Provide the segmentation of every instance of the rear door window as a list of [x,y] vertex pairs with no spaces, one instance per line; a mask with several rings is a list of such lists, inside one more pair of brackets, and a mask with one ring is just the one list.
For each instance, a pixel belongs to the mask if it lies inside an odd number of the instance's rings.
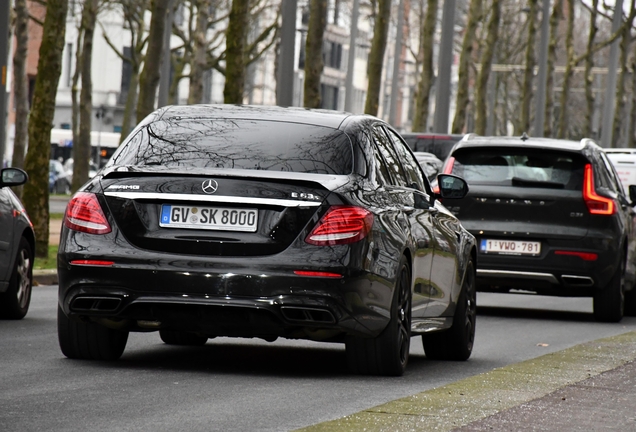
[[455,159],[452,173],[462,177],[470,184],[546,188],[573,190],[582,190],[584,168],[586,160],[583,156],[575,153],[526,148],[481,148],[462,148],[453,154]]

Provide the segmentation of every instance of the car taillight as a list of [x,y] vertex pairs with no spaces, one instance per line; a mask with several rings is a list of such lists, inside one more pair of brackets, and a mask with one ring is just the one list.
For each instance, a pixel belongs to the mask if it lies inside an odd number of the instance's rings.
[[444,165],[442,173],[445,174],[452,174],[453,169],[455,161],[455,158],[451,156],[451,157],[448,158]]
[[583,197],[590,213],[600,215],[613,215],[615,212],[615,204],[613,199],[598,195],[595,190],[593,169],[591,164],[586,164],[584,174]]
[[83,192],[79,192],[71,199],[66,209],[65,226],[73,230],[94,234],[105,234],[111,232],[111,228],[105,215],[99,203],[95,194]]
[[598,254],[589,252],[572,251],[562,250],[555,250],[554,253],[556,255],[575,256],[580,258],[584,260],[585,261],[596,261],[598,258]]
[[320,246],[349,244],[363,239],[369,232],[373,223],[373,217],[372,213],[363,208],[352,206],[332,206],[320,220],[317,225],[307,237],[306,242],[311,244]]

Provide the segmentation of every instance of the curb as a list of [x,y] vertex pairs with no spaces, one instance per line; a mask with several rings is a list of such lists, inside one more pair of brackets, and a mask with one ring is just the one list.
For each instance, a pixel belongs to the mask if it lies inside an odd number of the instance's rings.
[[533,359],[500,368],[437,388],[376,406],[342,418],[299,429],[306,432],[339,431],[449,431],[551,393],[555,391],[617,368],[636,359],[636,332],[630,332],[619,335],[592,341]]
[[50,269],[48,270],[33,270],[33,286],[54,285],[58,285],[58,277],[56,269]]

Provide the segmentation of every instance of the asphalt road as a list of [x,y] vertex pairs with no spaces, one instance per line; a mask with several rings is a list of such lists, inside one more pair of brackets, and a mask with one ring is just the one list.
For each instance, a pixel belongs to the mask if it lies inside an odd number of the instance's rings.
[[593,321],[591,299],[566,299],[516,295],[479,294],[476,347],[469,362],[443,362],[426,360],[418,338],[412,339],[411,358],[406,374],[400,378],[352,376],[346,371],[343,345],[280,340],[273,343],[259,341],[218,338],[199,348],[170,347],[163,344],[156,333],[132,334],[121,361],[111,363],[68,360],[58,349],[55,316],[57,286],[35,288],[29,315],[22,321],[0,321],[0,431],[63,431],[74,430],[113,431],[213,430],[224,431],[286,431],[337,418],[395,399],[443,385],[506,365],[564,349],[583,342],[636,330],[636,318],[625,318],[621,324],[601,324]]

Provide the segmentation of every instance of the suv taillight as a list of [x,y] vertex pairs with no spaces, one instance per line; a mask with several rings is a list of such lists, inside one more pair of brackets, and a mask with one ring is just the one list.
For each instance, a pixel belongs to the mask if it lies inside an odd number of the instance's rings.
[[373,222],[373,214],[364,208],[352,206],[332,206],[321,219],[306,239],[307,243],[320,246],[349,244],[356,242],[364,238],[371,229]]
[[601,196],[596,193],[594,183],[594,176],[592,164],[586,164],[585,167],[584,174],[583,197],[590,213],[600,215],[613,215],[615,212],[615,204],[613,199]]
[[64,222],[65,226],[73,230],[94,234],[105,234],[111,232],[111,228],[105,215],[103,212],[95,194],[83,192],[78,192],[70,201],[67,207]]
[[444,174],[452,174],[453,169],[455,161],[455,158],[451,156],[451,157],[448,158],[445,163],[442,172]]

